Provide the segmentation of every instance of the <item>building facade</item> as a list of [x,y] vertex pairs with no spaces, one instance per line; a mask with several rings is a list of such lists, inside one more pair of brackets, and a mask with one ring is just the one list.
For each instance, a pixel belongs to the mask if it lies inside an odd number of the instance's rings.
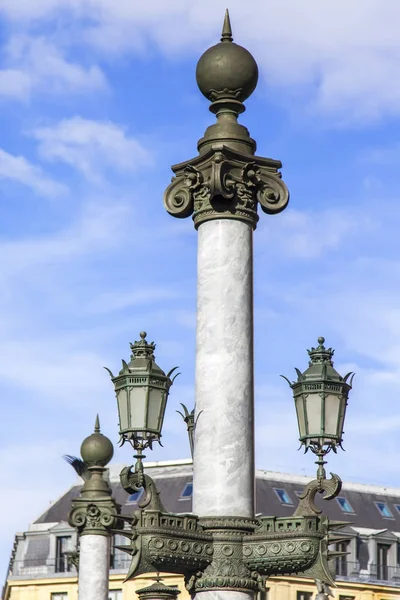
[[[349,483],[344,483],[340,496],[328,502],[319,499],[320,506],[330,519],[350,522],[339,534],[348,539],[337,544],[336,550],[349,553],[331,562],[336,574],[337,589],[332,590],[336,600],[390,600],[400,597],[400,488],[389,488]],[[80,479],[58,500],[51,505],[25,532],[16,534],[6,583],[3,590],[3,600],[77,600],[76,542],[76,532],[67,525],[67,517],[72,501],[80,493],[81,483]],[[260,470],[256,472],[256,506],[258,515],[292,516],[298,502],[298,498],[310,478],[300,476]],[[190,513],[192,502],[192,462],[186,461],[147,463],[146,471],[155,480],[166,510],[178,513]],[[152,576],[148,574],[123,584],[131,557],[116,546],[127,545],[127,537],[114,535],[110,557],[109,600],[127,600],[135,597],[135,590],[151,584]],[[296,576],[269,578],[267,594],[260,594],[259,600],[310,600],[317,593],[314,581]],[[120,467],[114,466],[107,472],[115,500],[122,505],[122,513],[128,515],[135,509],[141,492],[128,496],[119,482]],[[180,588],[182,600],[189,598],[182,579],[174,575],[163,574],[163,582]]]

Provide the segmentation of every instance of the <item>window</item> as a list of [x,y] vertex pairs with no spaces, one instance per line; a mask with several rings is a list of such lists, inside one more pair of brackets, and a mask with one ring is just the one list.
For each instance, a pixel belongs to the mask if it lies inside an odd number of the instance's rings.
[[389,508],[385,502],[375,502],[375,504],[381,515],[382,516],[386,518],[393,518],[393,516]]
[[68,593],[66,592],[58,592],[56,593],[51,593],[51,600],[67,600],[68,598]]
[[377,580],[388,580],[388,555],[390,546],[385,544],[377,544]]
[[72,539],[71,536],[59,536],[56,540],[56,557],[55,572],[68,572],[71,570],[70,565],[67,558],[67,554],[70,549]]
[[[345,554],[344,556],[340,556],[336,558],[336,575],[341,576],[347,576],[347,557]],[[336,544],[335,547],[335,551],[342,552],[347,552],[348,542],[344,541]]]
[[400,513],[400,504],[394,504],[395,509]]
[[296,600],[312,600],[313,592],[311,592],[297,591],[296,596]]
[[343,512],[350,513],[354,513],[354,511],[349,502],[343,497],[338,497],[337,500],[338,503]]
[[290,497],[286,491],[285,489],[278,489],[274,488],[274,491],[278,497],[281,503],[287,505],[293,505],[293,503]]
[[186,484],[182,492],[180,500],[181,499],[188,499],[192,497],[193,489],[193,484],[194,483],[190,482]]
[[126,568],[131,561],[131,557],[125,552],[121,549],[114,546],[128,546],[129,542],[125,536],[118,534],[114,534],[111,539],[110,562],[110,568],[113,569],[122,570]]
[[108,599],[111,600],[122,600],[122,589],[117,589],[119,590],[109,590],[108,595]]
[[355,600],[355,597],[353,596],[343,595],[339,595],[339,600]]
[[127,503],[136,503],[141,497],[144,490],[142,489],[138,490],[140,491],[135,492],[128,497]]

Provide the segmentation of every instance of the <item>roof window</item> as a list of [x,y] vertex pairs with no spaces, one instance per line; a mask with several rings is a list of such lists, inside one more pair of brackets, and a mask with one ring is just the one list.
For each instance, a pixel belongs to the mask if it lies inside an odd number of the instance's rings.
[[187,482],[182,492],[180,499],[185,500],[183,499],[188,499],[192,497],[193,489],[193,483],[191,482]]
[[389,518],[393,518],[393,516],[389,508],[385,502],[375,502],[375,505],[379,511],[382,517]]
[[346,498],[342,497],[338,497],[337,500],[338,503],[342,511],[346,513],[354,513],[354,511],[352,507]]
[[290,497],[286,491],[285,489],[274,488],[274,491],[278,497],[281,503],[285,505],[293,505],[293,503]]

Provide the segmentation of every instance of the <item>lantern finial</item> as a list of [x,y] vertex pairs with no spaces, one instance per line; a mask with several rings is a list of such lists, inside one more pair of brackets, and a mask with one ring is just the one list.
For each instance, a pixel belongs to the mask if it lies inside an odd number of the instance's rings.
[[311,359],[308,366],[319,364],[327,363],[331,366],[333,366],[332,358],[334,354],[334,350],[331,348],[325,348],[324,344],[325,338],[321,336],[317,340],[319,345],[315,348],[313,347],[307,351]]
[[155,360],[154,353],[156,346],[154,342],[148,343],[146,339],[147,332],[141,330],[140,334],[140,341],[136,341],[132,344],[129,345],[132,351],[131,360],[138,358],[145,358]]

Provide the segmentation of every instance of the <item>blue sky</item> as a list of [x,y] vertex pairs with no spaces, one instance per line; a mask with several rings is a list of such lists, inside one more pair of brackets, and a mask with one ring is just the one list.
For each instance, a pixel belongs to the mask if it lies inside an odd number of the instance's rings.
[[[126,0],[0,0],[0,398],[2,484],[0,568],[5,572],[14,532],[23,530],[76,479],[61,454],[78,454],[81,440],[92,431],[95,415],[99,411],[103,432],[117,443],[117,406],[104,364],[116,372],[122,358],[129,359],[129,345],[144,328],[157,343],[157,362],[166,370],[178,364],[182,373],[171,392],[164,432],[164,448],[155,449],[149,460],[184,458],[190,455],[184,427],[175,411],[181,402],[193,406],[195,331],[196,233],[190,220],[174,220],[163,210],[162,195],[171,178],[170,165],[196,156],[196,143],[213,119],[193,77],[200,53],[218,40],[226,2],[202,0],[137,3]],[[384,13],[378,0],[349,3],[287,0],[278,3],[232,0],[229,5],[235,40],[252,51],[260,67],[260,82],[241,119],[258,143],[258,154],[283,160],[283,177],[291,192],[290,208],[274,218],[262,214],[255,236],[256,461],[259,468],[313,474],[312,457],[298,452],[296,421],[290,390],[278,374],[293,375],[293,367],[306,368],[307,350],[321,334],[336,351],[336,366],[341,372],[356,371],[345,430],[345,453],[330,457],[328,467],[348,480],[400,486],[398,434],[400,427],[400,327],[399,192],[400,44],[398,36],[400,4],[387,0]],[[130,451],[125,447],[114,454],[117,462],[130,463]]]

